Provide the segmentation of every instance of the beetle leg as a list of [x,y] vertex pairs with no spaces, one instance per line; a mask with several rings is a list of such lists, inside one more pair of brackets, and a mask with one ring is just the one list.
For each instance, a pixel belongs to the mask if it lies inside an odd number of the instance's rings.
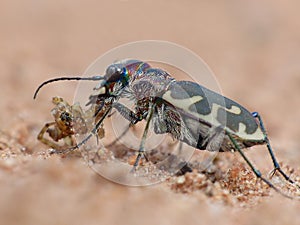
[[[137,115],[132,111],[128,108],[122,104],[117,102],[116,101],[113,105],[114,108],[126,119],[131,122],[130,123],[129,126],[123,131],[119,137],[118,137],[112,142],[106,146],[104,147],[108,148],[112,146],[117,142],[128,132],[131,125],[135,124],[143,119]],[[108,117],[112,115],[114,113],[110,114],[109,113]]]
[[194,170],[190,167],[189,163],[185,162],[181,162],[180,164],[180,168],[177,172],[176,174],[177,176],[186,175],[184,174],[189,173],[193,171]]
[[[180,168],[176,173],[177,176],[183,175],[189,172],[192,172],[193,171],[191,167],[190,168],[190,163],[186,161],[181,161],[179,165],[179,169]],[[179,142],[178,151],[178,155],[181,155],[182,153],[183,147],[183,143],[181,142]]]
[[247,157],[239,146],[237,142],[229,132],[225,131],[227,136],[228,136],[234,147],[240,154],[243,158],[254,173],[256,176],[256,177],[260,179],[264,182],[271,188],[285,197],[290,198],[288,199],[292,199],[294,198],[282,192],[277,188],[268,180],[262,176],[261,172],[253,166],[253,165]]
[[128,108],[122,104],[117,102],[116,101],[113,105],[113,109],[114,108],[126,119],[132,123],[130,124],[135,124],[143,119],[144,118],[139,117],[136,113],[132,111]]
[[[202,143],[201,144],[200,149],[205,149],[209,151],[219,151],[221,147],[223,140],[225,136],[224,132],[224,128],[221,126],[217,126],[219,127],[213,127],[209,129],[208,135],[204,138]],[[199,139],[200,141],[200,138]]]
[[286,180],[292,184],[296,185],[299,189],[300,187],[300,186],[293,181],[289,176],[285,174],[283,170],[281,168],[276,158],[271,146],[270,142],[268,138],[267,133],[265,128],[261,117],[259,113],[258,112],[254,112],[252,113],[253,117],[254,117],[258,119],[260,127],[265,137],[265,140],[268,150],[273,162],[274,168],[270,173],[271,178],[276,172],[277,170],[285,179]]
[[154,110],[155,104],[154,102],[149,108],[148,115],[146,119],[147,119],[146,125],[144,130],[142,138],[139,149],[137,157],[132,170],[130,171],[133,172],[136,170],[136,169],[142,156],[143,156],[147,159],[145,156],[145,144],[149,128],[150,122],[152,118]]
[[103,102],[102,102],[98,105],[97,106],[97,107],[94,113],[94,117],[96,117],[100,112],[104,106],[105,104],[104,100]]

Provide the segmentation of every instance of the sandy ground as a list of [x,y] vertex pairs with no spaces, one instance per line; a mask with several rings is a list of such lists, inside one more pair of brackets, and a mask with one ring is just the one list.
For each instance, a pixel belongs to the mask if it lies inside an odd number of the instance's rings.
[[[300,201],[286,199],[255,180],[250,171],[238,155],[229,154],[219,155],[213,172],[199,173],[195,172],[172,178],[161,184],[139,188],[127,187],[110,182],[95,173],[78,157],[44,156],[48,148],[37,141],[36,136],[45,123],[52,120],[50,113],[52,96],[60,95],[69,101],[73,99],[76,83],[61,83],[46,87],[35,102],[32,98],[35,89],[43,80],[63,75],[80,75],[93,60],[115,46],[129,42],[146,39],[157,39],[171,41],[189,48],[203,58],[215,73],[225,95],[241,103],[252,111],[259,111],[263,116],[276,154],[284,169],[293,179],[300,180],[299,164],[300,154],[299,147],[300,127],[297,120],[300,113],[300,41],[299,1],[280,1],[177,1],[61,1],[57,4],[50,1],[0,1],[0,58],[1,90],[0,111],[0,224],[184,224],[300,224]],[[259,145],[246,152],[265,175],[273,168],[265,149]],[[277,183],[282,190],[297,193],[281,181]]]

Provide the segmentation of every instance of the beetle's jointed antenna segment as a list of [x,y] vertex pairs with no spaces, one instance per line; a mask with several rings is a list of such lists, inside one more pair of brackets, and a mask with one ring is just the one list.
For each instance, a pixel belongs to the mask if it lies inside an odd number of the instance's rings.
[[92,81],[96,81],[103,80],[103,77],[101,76],[95,76],[91,77],[61,77],[48,80],[39,85],[39,86],[36,90],[34,94],[33,99],[36,99],[38,93],[42,87],[50,83],[59,81],[72,80],[77,80],[77,81],[81,80]]

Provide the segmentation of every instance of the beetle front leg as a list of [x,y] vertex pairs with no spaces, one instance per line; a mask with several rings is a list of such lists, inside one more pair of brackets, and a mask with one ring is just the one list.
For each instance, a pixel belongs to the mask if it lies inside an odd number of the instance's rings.
[[[179,165],[180,165],[179,168],[180,168],[176,173],[177,176],[180,176],[185,174],[189,172],[191,172],[194,170],[191,167],[189,162],[187,161],[181,161]],[[181,142],[179,142],[178,151],[178,155],[181,155],[182,153],[183,147],[183,143]]]
[[147,159],[145,156],[145,145],[146,141],[151,120],[153,115],[154,109],[155,104],[151,104],[153,105],[149,107],[148,115],[146,119],[147,120],[145,128],[143,134],[139,149],[137,157],[132,170],[130,171],[133,172],[136,170],[136,169],[142,156],[143,156]]
[[286,174],[284,172],[281,168],[276,158],[271,146],[270,142],[268,138],[267,133],[265,128],[261,117],[259,113],[258,112],[254,112],[252,113],[253,117],[258,119],[261,130],[262,130],[265,137],[265,140],[268,150],[273,162],[274,168],[270,173],[271,175],[271,177],[278,171],[285,179],[286,180],[292,184],[296,185],[299,189],[300,187],[298,184],[297,184]]
[[113,109],[114,108],[126,119],[132,123],[130,124],[135,124],[143,119],[141,116],[139,116],[134,112],[122,104],[117,102],[116,101],[113,105]]
[[[108,148],[112,146],[118,142],[129,130],[131,126],[142,120],[142,118],[137,116],[135,113],[125,106],[122,104],[117,102],[113,104],[113,107],[126,119],[131,122],[130,123],[129,126],[123,131],[119,137],[118,137],[113,141],[109,144],[104,147]],[[109,116],[113,114],[113,113],[109,115],[107,116]]]

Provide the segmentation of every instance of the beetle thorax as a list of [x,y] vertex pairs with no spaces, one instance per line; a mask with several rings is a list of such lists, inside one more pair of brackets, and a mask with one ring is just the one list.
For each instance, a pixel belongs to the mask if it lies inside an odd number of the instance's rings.
[[131,84],[130,87],[130,91],[136,100],[142,100],[140,99],[150,98],[161,97],[161,96],[167,89],[172,81],[176,80],[169,75],[169,74],[162,70],[158,69],[149,69],[144,75],[139,77],[138,79],[134,79]]

